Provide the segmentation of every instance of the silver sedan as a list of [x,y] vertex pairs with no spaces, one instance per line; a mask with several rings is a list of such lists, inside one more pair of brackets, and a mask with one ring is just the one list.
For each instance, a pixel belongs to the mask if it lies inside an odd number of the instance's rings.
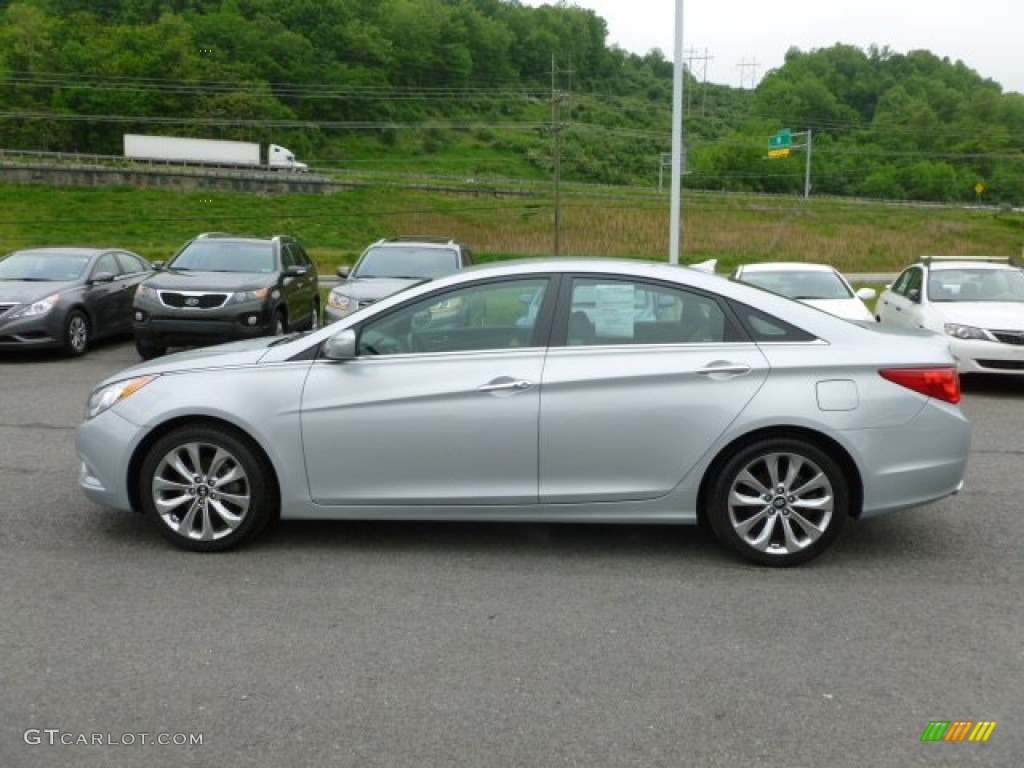
[[135,367],[102,382],[91,395],[77,437],[82,491],[99,505],[144,513],[171,542],[196,551],[224,550],[252,537],[273,519],[373,519],[708,524],[724,545],[756,563],[785,567],[819,555],[835,540],[848,517],[866,518],[931,502],[959,491],[966,468],[971,429],[959,407],[959,379],[946,341],[933,334],[862,327],[766,292],[692,269],[631,261],[550,259],[473,268],[396,294],[318,331],[194,350]]

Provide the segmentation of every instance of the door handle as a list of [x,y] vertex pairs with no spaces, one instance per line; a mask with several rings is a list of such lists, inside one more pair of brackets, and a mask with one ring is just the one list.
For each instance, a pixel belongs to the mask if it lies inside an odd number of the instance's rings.
[[496,380],[487,384],[478,387],[478,391],[482,393],[510,391],[524,391],[533,387],[533,382],[526,380],[515,380],[506,378],[502,380]]
[[732,364],[725,362],[720,363],[716,362],[695,371],[699,375],[710,376],[719,375],[736,376],[743,375],[750,372],[751,366],[744,364]]

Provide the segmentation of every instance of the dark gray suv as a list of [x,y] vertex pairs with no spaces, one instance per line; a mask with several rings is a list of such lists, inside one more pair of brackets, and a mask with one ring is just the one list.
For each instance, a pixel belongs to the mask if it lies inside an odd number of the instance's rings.
[[138,352],[145,360],[164,354],[168,347],[195,346],[268,335],[279,335],[291,330],[318,328],[320,315],[318,277],[314,264],[297,240],[286,236],[263,238],[209,233],[200,235],[184,245],[166,265],[155,263],[160,271],[139,286],[133,302],[132,323]]

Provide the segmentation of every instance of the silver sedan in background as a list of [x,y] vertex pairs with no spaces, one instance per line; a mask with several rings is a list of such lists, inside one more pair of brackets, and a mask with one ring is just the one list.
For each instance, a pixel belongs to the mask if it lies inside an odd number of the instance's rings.
[[724,545],[757,564],[788,566],[814,558],[834,541],[848,517],[866,518],[931,502],[957,492],[963,483],[971,430],[959,407],[959,379],[947,344],[939,336],[856,325],[759,289],[692,269],[631,261],[550,259],[471,268],[391,296],[319,331],[190,351],[129,369],[99,384],[89,399],[85,422],[77,429],[81,489],[99,505],[146,514],[162,534],[181,547],[203,551],[227,549],[253,536],[272,519],[371,519],[708,524]]

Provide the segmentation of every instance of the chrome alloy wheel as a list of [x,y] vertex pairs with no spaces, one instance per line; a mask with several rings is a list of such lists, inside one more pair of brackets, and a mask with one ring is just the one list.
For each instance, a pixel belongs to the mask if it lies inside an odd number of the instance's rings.
[[829,527],[835,510],[835,493],[828,475],[813,461],[796,453],[774,452],[759,455],[747,464],[736,474],[728,493],[728,519],[735,533],[747,546],[771,556],[786,556],[805,550],[819,540]]
[[222,447],[204,442],[190,442],[176,446],[164,455],[156,466],[151,486],[152,502],[161,521],[172,531],[180,536],[197,541],[215,541],[230,535],[245,521],[252,501],[252,493],[249,479],[239,459]]

